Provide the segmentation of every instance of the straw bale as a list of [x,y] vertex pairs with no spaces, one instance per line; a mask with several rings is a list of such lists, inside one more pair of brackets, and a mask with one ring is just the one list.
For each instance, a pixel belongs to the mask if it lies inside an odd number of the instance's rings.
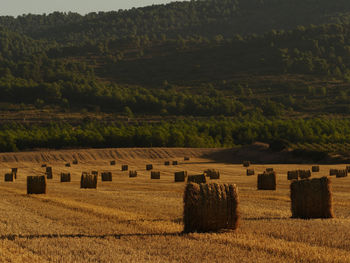
[[89,174],[85,172],[83,172],[81,178],[81,188],[88,189],[88,188],[93,189],[97,188],[97,176],[95,175]]
[[170,161],[165,161],[164,164],[165,166],[169,166],[170,165]]
[[129,168],[128,165],[122,165],[122,171],[128,171]]
[[66,163],[65,166],[66,167],[71,167],[71,164],[70,163]]
[[338,170],[336,169],[330,169],[330,174],[328,175],[332,176],[336,176],[338,172]]
[[174,176],[175,182],[185,182],[187,178],[187,171],[182,171],[180,172],[175,172]]
[[116,165],[116,161],[115,160],[111,160],[113,161],[110,161],[110,164],[111,166]]
[[69,173],[61,173],[60,176],[60,182],[71,182],[71,174]]
[[146,166],[146,170],[148,170],[148,171],[153,169],[153,165],[151,164],[147,164]]
[[4,181],[7,182],[11,182],[15,181],[15,174],[11,172],[12,173],[6,173],[4,177]]
[[290,180],[298,180],[299,178],[299,174],[298,170],[294,170],[292,171],[288,171],[287,174],[287,179]]
[[276,190],[276,173],[274,172],[268,172],[270,173],[265,172],[262,174],[258,174],[258,182],[257,186],[258,190]]
[[134,178],[137,177],[137,171],[129,171],[129,176],[130,178]]
[[190,157],[184,157],[184,161],[189,161],[190,159]]
[[206,178],[205,174],[202,174],[198,175],[189,175],[187,179],[187,182],[189,183],[193,182],[192,183],[202,184],[200,183],[206,183]]
[[319,172],[320,171],[320,167],[318,166],[312,166],[312,172]]
[[247,176],[251,176],[256,174],[255,173],[254,169],[247,169],[246,174]]
[[178,161],[174,161],[173,160],[172,165],[178,165]]
[[27,179],[27,194],[46,194],[47,181],[45,176],[28,176]]
[[101,180],[104,181],[112,181],[112,172],[102,172],[101,175]]
[[250,161],[243,161],[243,166],[245,167],[249,167],[251,165]]
[[311,171],[309,170],[298,170],[300,179],[306,179],[311,177]]
[[151,171],[151,179],[160,179],[160,172],[158,171]]
[[204,174],[210,178],[211,179],[220,179],[220,172],[214,169],[208,169],[204,171]]
[[344,170],[338,170],[336,176],[338,178],[347,177],[348,175],[348,173],[346,169]]

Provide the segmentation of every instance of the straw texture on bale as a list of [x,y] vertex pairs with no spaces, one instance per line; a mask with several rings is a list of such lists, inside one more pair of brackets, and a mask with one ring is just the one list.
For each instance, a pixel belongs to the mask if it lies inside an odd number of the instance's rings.
[[160,179],[160,172],[158,171],[152,171],[151,174],[151,179]]
[[170,165],[170,161],[165,161],[164,164],[165,166],[169,166]]
[[258,190],[276,190],[276,173],[274,172],[268,172],[270,173],[265,172],[262,174],[258,174],[258,181],[257,186]]
[[299,172],[296,170],[292,171],[288,171],[287,174],[287,179],[290,180],[298,180],[299,178]]
[[228,184],[200,184],[188,183],[185,189],[184,198],[184,233],[197,232],[211,232],[226,229],[237,229],[239,219],[238,206],[239,202],[238,197],[238,191],[236,185]]
[[320,171],[320,167],[318,166],[312,166],[312,172],[319,172]]
[[251,165],[250,161],[244,161],[243,164],[244,167],[249,167]]
[[122,165],[122,171],[128,171],[129,168],[128,165]]
[[81,188],[88,189],[88,188],[93,189],[97,188],[97,176],[95,175],[90,174],[86,173],[83,173],[81,177]]
[[190,157],[184,157],[184,161],[189,161],[190,159]]
[[173,160],[172,165],[178,165],[178,161],[174,161]]
[[251,176],[256,174],[255,173],[254,169],[247,169],[246,174],[247,176]]
[[71,174],[69,173],[61,173],[60,178],[60,182],[71,182]]
[[180,172],[175,172],[174,176],[175,182],[185,182],[187,178],[187,171],[182,171]]
[[137,171],[129,171],[129,176],[130,178],[134,178],[137,177]]
[[28,176],[27,179],[27,194],[46,194],[47,181],[45,176]]
[[346,168],[345,170],[338,170],[336,176],[338,178],[347,177],[348,175]]
[[47,179],[53,179],[53,174],[52,167],[46,167],[46,172],[45,172]]
[[101,175],[101,180],[104,181],[112,181],[112,172],[102,172]]
[[13,173],[6,173],[4,177],[4,181],[7,182],[11,182],[15,181],[15,174]]
[[116,165],[116,161],[114,160],[112,161],[110,161],[110,165]]
[[309,170],[298,170],[300,179],[306,179],[311,177],[311,171]]
[[146,166],[146,170],[152,170],[153,169],[153,165],[151,164],[147,164]]
[[198,175],[189,175],[187,179],[187,182],[190,183],[198,183],[196,184],[206,183],[206,178],[205,174],[202,174]]
[[338,172],[338,170],[336,169],[330,169],[330,174],[328,175],[332,176],[336,176]]
[[204,174],[210,178],[211,179],[220,179],[220,172],[214,169],[208,169],[204,171]]
[[290,186],[291,207],[292,213],[292,217],[295,218],[309,219],[316,218],[334,218],[332,203],[331,183],[330,179],[326,177],[321,178],[308,179],[297,181],[293,181]]

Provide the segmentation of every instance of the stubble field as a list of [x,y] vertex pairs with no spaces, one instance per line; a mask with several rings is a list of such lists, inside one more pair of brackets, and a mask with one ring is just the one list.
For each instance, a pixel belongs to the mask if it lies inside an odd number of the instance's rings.
[[[115,150],[94,150],[39,152],[31,153],[0,154],[0,172],[2,176],[13,167],[19,167],[18,178],[14,183],[5,183],[2,177],[0,184],[0,262],[218,262],[350,262],[350,178],[332,178],[333,200],[336,219],[324,220],[307,220],[291,219],[289,188],[290,182],[286,180],[288,170],[299,169],[310,169],[311,165],[252,165],[256,172],[261,172],[268,167],[273,167],[277,174],[277,191],[256,191],[257,176],[246,177],[246,169],[242,165],[221,163],[203,158],[204,154],[216,150],[202,149],[117,149]],[[186,183],[174,183],[174,172],[185,170],[190,174],[198,174],[209,168],[218,169],[221,173],[221,179],[215,182],[237,184],[240,198],[239,210],[241,218],[238,230],[218,233],[206,233],[182,234],[183,193]],[[45,169],[40,166],[44,163],[53,167],[54,176],[52,180],[48,180],[48,191],[46,195],[26,195],[26,176],[44,174]],[[91,172],[93,170],[113,172],[113,182],[101,182],[100,177],[96,190],[80,190],[80,176],[83,171]],[[313,177],[327,176],[330,168],[344,168],[346,165],[320,165],[320,173],[314,173]],[[149,171],[144,168],[147,163],[152,163],[155,170],[161,172],[161,180],[151,180]],[[138,178],[129,178],[129,173],[121,171],[121,164],[128,164],[130,170],[138,170]],[[72,176],[72,183],[59,183],[60,172],[70,172]],[[163,166],[165,160],[179,160],[179,166]],[[67,162],[71,162],[75,157],[80,163],[69,168],[63,165]],[[116,166],[110,166],[109,161],[114,159],[118,162]],[[192,157],[190,161],[183,161],[184,156]]]

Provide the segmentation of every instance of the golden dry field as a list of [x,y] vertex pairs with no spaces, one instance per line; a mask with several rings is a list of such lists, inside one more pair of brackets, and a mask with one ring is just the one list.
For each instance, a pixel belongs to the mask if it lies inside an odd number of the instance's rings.
[[[257,176],[246,177],[246,169],[241,165],[216,162],[202,157],[207,153],[215,152],[215,149],[110,149],[106,150],[49,151],[6,154],[0,154],[0,172],[2,177],[0,184],[0,262],[7,262],[264,262],[350,262],[350,178],[332,178],[332,182],[335,219],[321,220],[309,220],[291,219],[289,188],[290,183],[287,179],[287,171],[300,168],[311,169],[311,165],[252,165],[256,172],[261,172],[268,167],[273,167],[278,174],[277,191],[256,191]],[[191,175],[200,173],[209,168],[219,169],[221,173],[221,179],[216,182],[237,184],[240,198],[239,210],[241,218],[239,228],[234,232],[182,234],[183,193],[186,183],[174,183],[174,172],[185,170]],[[54,178],[48,181],[47,195],[26,195],[26,176],[44,174],[45,169],[40,166],[44,163],[53,167]],[[97,189],[91,190],[80,190],[80,176],[83,171],[91,172],[93,170],[113,172],[113,182],[102,182],[99,177]],[[18,167],[18,179],[14,182],[4,182],[3,175],[13,167]],[[313,178],[328,175],[330,167],[345,168],[345,165],[320,165],[320,173],[314,173]],[[154,170],[161,172],[161,180],[150,180],[150,171],[146,171],[145,166],[149,163],[153,164]],[[72,183],[60,183],[58,175],[62,172],[72,172]],[[129,172],[121,172],[121,164],[129,164],[129,170],[138,170],[138,178],[129,178]],[[179,166],[163,166],[165,160],[179,160]],[[65,168],[65,163],[71,162],[75,157],[80,163]],[[114,159],[118,162],[116,166],[110,166],[109,162]],[[192,157],[190,161],[183,161],[184,156]]]

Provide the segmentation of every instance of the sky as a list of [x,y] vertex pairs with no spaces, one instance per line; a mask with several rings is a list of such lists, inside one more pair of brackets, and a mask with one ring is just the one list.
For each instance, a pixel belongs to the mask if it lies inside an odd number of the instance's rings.
[[0,0],[0,15],[3,16],[7,15],[14,16],[31,13],[32,14],[36,14],[51,13],[55,11],[68,12],[77,12],[83,14],[91,12],[105,11],[109,11],[123,9],[129,9],[133,7],[138,7],[150,5],[155,4],[160,4],[169,3],[175,0]]

